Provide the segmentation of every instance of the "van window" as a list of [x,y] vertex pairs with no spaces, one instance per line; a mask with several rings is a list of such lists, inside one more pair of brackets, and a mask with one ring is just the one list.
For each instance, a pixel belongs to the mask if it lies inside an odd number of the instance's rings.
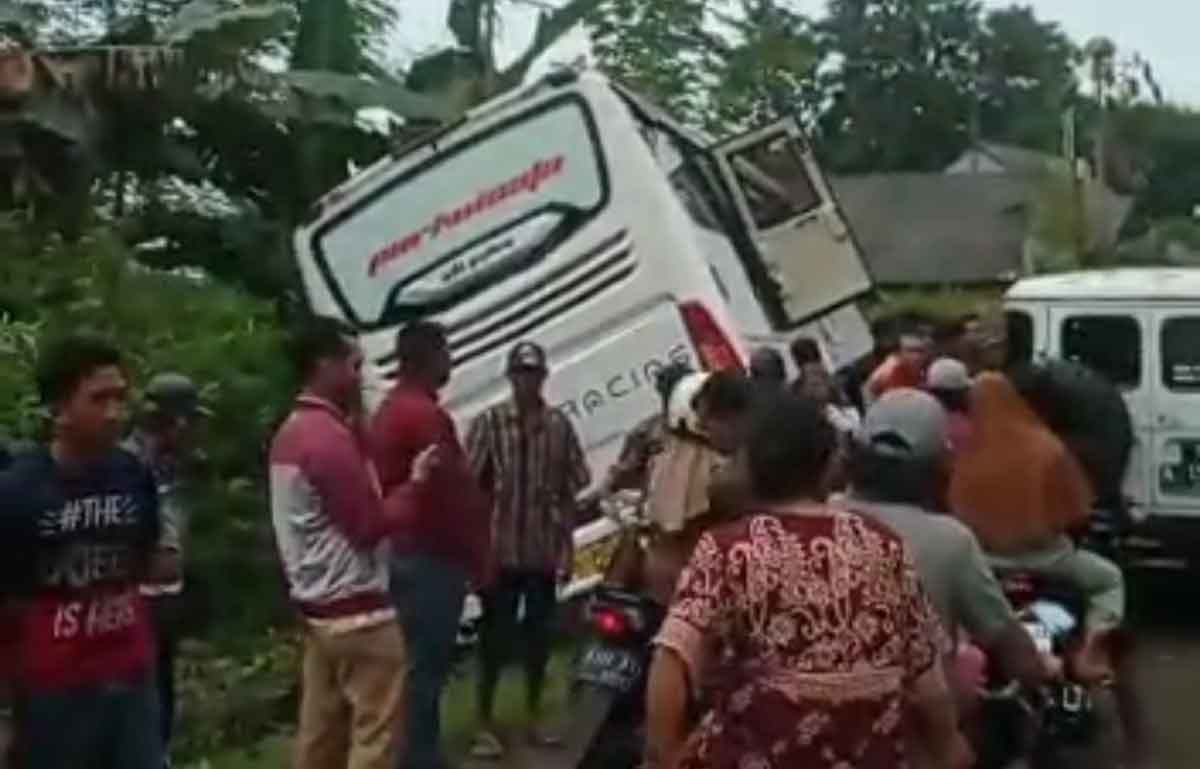
[[1062,323],[1061,342],[1062,357],[1088,366],[1108,378],[1117,386],[1128,389],[1136,389],[1141,383],[1142,343],[1140,322],[1135,318],[1127,315],[1081,315],[1067,317]]
[[1031,363],[1034,355],[1034,326],[1032,317],[1026,312],[1021,310],[1010,310],[1005,313],[1008,363]]
[[760,230],[768,230],[815,209],[820,205],[821,200],[801,157],[797,154],[792,137],[784,132],[742,149],[731,157],[735,174],[744,194],[756,227]]
[[581,98],[570,96],[544,104],[439,152],[431,161],[402,174],[326,222],[311,238],[315,259],[347,317],[360,329],[376,328],[434,314],[522,271],[540,260],[601,210],[608,200],[608,180],[590,112]]
[[1200,392],[1200,317],[1174,317],[1166,320],[1161,327],[1160,344],[1162,364],[1162,381],[1165,386],[1173,391]]

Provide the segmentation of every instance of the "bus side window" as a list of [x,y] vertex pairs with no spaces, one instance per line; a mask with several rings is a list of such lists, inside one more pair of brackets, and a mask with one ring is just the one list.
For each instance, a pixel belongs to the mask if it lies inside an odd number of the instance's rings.
[[672,186],[680,197],[694,222],[707,229],[721,233],[728,238],[730,228],[737,228],[738,221],[733,201],[718,181],[718,175],[712,160],[706,155],[687,150],[684,162],[669,176]]
[[721,232],[722,228],[719,220],[702,191],[697,180],[695,168],[689,160],[679,167],[675,172],[670,175],[670,181],[674,190],[684,206],[689,216],[696,225],[712,231]]

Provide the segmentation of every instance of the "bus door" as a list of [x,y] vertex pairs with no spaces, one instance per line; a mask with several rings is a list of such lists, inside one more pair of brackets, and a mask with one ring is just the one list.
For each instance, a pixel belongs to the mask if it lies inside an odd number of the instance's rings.
[[847,222],[803,132],[794,119],[789,118],[710,148],[723,181],[733,199],[737,215],[758,251],[773,286],[766,305],[777,327],[795,328],[870,293],[874,284]]

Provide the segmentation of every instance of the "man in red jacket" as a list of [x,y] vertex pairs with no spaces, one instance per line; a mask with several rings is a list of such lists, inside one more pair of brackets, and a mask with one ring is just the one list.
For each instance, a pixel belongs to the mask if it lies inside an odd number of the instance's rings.
[[[354,417],[362,356],[347,330],[330,319],[313,319],[293,334],[289,350],[304,384],[291,413],[275,435],[270,452],[270,487],[272,522],[293,605],[302,616],[305,635],[302,695],[294,765],[297,769],[389,769],[396,763],[394,730],[402,712],[406,658],[404,644],[389,595],[386,544],[397,520],[388,512]],[[427,453],[412,472],[411,487],[420,487],[430,477],[432,461]],[[405,487],[396,496],[412,495],[412,488]]]
[[489,533],[489,504],[471,475],[452,419],[438,403],[438,392],[449,380],[451,362],[445,329],[431,322],[414,322],[398,332],[396,352],[401,364],[398,382],[375,415],[371,428],[371,446],[385,494],[407,483],[415,460],[427,452],[434,451],[435,468],[427,481],[406,495],[403,517],[392,539],[391,591],[406,637],[410,659],[403,738],[404,752],[399,765],[408,769],[442,769],[445,764],[440,747],[440,698],[452,667],[457,631],[469,582],[482,585],[486,578]]

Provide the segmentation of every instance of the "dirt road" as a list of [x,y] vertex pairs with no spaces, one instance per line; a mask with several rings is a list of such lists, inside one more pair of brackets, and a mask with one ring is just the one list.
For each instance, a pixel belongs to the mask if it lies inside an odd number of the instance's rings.
[[1200,574],[1180,571],[1137,576],[1131,579],[1130,605],[1139,638],[1139,681],[1148,712],[1149,729],[1155,750],[1156,766],[1160,769],[1193,769],[1200,764],[1200,621]]

